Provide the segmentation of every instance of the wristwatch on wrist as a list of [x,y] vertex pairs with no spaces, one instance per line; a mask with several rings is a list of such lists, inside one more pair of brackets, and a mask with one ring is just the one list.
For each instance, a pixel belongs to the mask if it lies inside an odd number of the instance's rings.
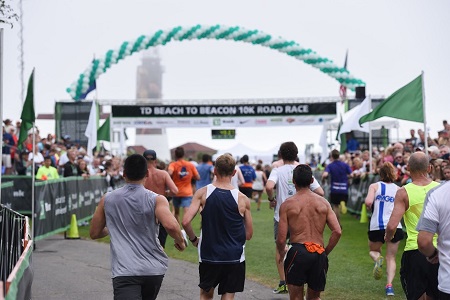
[[438,253],[438,249],[437,251],[436,247],[434,253],[430,256],[427,258],[430,260],[434,259],[437,255]]
[[198,238],[196,235],[195,238],[192,239],[188,239],[193,243],[195,243],[198,239]]
[[271,198],[273,199],[269,198],[267,199],[271,202],[275,201],[275,197]]

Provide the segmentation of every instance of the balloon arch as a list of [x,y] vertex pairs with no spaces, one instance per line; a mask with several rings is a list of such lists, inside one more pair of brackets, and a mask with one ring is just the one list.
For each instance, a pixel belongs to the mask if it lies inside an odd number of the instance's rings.
[[105,73],[112,65],[116,64],[127,56],[139,51],[160,45],[164,45],[172,41],[198,40],[205,39],[227,40],[239,42],[243,42],[270,48],[300,60],[318,69],[322,72],[335,79],[341,84],[352,90],[359,86],[365,86],[365,82],[360,79],[356,78],[345,69],[334,64],[332,60],[321,56],[309,48],[304,48],[294,41],[290,41],[280,37],[274,37],[268,34],[258,30],[249,30],[238,26],[232,27],[220,25],[207,26],[201,25],[196,25],[191,27],[183,27],[179,26],[166,30],[159,30],[152,34],[139,36],[136,40],[130,42],[126,41],[122,43],[119,49],[115,50],[108,50],[103,57],[94,59],[83,73],[79,75],[78,79],[74,82],[66,90],[75,101],[79,101],[81,95],[83,95],[101,74]]

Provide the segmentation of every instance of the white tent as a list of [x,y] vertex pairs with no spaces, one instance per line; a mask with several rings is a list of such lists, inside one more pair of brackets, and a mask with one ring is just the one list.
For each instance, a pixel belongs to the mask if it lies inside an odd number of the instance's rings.
[[[370,128],[373,130],[381,129],[384,126],[385,129],[399,128],[399,123],[398,119],[396,119],[389,117],[383,117],[376,120],[370,122]],[[339,127],[339,124],[341,120],[340,116],[336,117],[323,126],[327,126],[327,130],[330,130],[337,131]],[[355,112],[357,107],[354,107],[354,108],[344,113],[342,117],[342,121],[344,122],[350,118]]]
[[263,160],[263,164],[271,164],[273,160],[273,155],[276,155],[278,153],[279,145],[273,148],[266,151],[261,151],[253,149],[241,143],[238,143],[233,146],[227,149],[220,149],[217,153],[213,155],[213,161],[219,156],[223,154],[228,153],[232,154],[238,161],[242,156],[247,155],[249,156],[249,160],[251,163],[255,163],[259,160]]
[[[327,133],[330,131],[338,131],[341,121],[341,117],[337,115],[337,117],[323,125],[323,129],[319,143],[322,148],[322,157],[327,157],[329,149],[328,150]],[[398,119],[396,119],[389,117],[382,117],[370,122],[370,130],[378,130],[383,127],[387,129],[392,129],[397,128],[397,140],[398,138],[398,133],[399,123]],[[356,113],[358,112],[358,105],[342,115],[342,123],[344,123]],[[362,129],[361,131],[366,131]]]

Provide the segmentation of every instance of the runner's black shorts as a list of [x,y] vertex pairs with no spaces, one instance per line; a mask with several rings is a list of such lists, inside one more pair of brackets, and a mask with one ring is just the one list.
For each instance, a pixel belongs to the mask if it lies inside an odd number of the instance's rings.
[[339,205],[341,201],[344,201],[346,204],[348,200],[348,194],[332,193],[331,192],[329,196],[330,200],[331,205],[332,204]]
[[253,188],[249,187],[239,187],[239,191],[243,193],[245,195],[250,199],[252,199]]
[[315,252],[313,253],[309,252],[303,244],[296,243],[292,243],[292,247],[288,251],[284,264],[286,284],[301,286],[308,283],[308,287],[315,291],[324,291],[326,283],[326,276],[328,269],[328,258],[324,251],[322,254]]
[[145,299],[152,300],[156,299],[160,289],[164,276],[165,275],[156,275],[154,276],[119,276],[112,279],[113,283],[114,296],[114,300],[141,299]]
[[429,263],[424,255],[417,250],[408,250],[403,253],[401,261],[401,267],[400,271],[401,283],[407,299],[410,300],[415,300],[425,293],[434,299],[438,299],[438,273],[439,263],[435,264]]
[[[374,242],[380,242],[385,243],[384,237],[385,235],[385,230],[376,230],[372,231],[368,231],[368,235],[369,241]],[[404,233],[402,228],[397,228],[397,229],[392,240],[391,241],[392,243],[396,243],[404,239]]]
[[215,288],[219,284],[218,290],[218,294],[222,295],[226,293],[232,293],[241,292],[244,290],[245,276],[245,261],[240,263],[226,264],[199,263],[199,267],[200,283],[198,286],[205,291],[209,292],[211,288]]

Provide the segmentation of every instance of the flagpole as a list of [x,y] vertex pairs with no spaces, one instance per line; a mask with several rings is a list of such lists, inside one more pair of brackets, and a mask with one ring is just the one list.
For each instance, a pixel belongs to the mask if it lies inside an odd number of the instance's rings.
[[[33,121],[32,126],[33,126],[32,133],[33,133],[32,142],[33,160],[32,167],[32,216],[31,237],[31,241],[32,239],[34,242],[35,214],[35,167],[36,169],[35,163],[36,159],[35,146],[36,141],[35,132],[35,124]],[[34,72],[33,75],[34,77]],[[34,78],[33,81],[34,83]],[[33,87],[34,89],[34,84]]]
[[[3,28],[0,28],[0,107],[2,112],[4,112],[3,105]],[[0,183],[1,185],[2,173],[1,171],[3,166],[3,163],[4,162],[0,161]],[[0,113],[0,123],[4,124],[3,123],[3,113]],[[1,196],[1,191],[0,194],[0,204],[2,203]],[[1,148],[0,150],[0,154],[3,155],[2,150]]]
[[[36,141],[35,130],[35,123],[33,120],[32,125],[32,130],[33,134],[32,141],[33,161],[32,166],[32,217],[31,236],[31,240],[35,241],[34,240],[35,232],[34,233],[35,225],[35,167],[36,169],[35,163],[36,159],[35,148]],[[34,107],[34,99],[35,73],[33,68],[33,74],[32,72],[33,80],[32,78],[33,84],[33,109]]]
[[428,134],[427,130],[426,111],[426,107],[425,102],[426,98],[425,98],[424,79],[424,72],[423,69],[421,74],[422,76],[422,95],[423,111],[424,129],[424,134],[425,144],[424,142],[425,149],[425,153],[428,154]]
[[[370,163],[369,168],[369,172],[371,175],[373,171],[372,160],[373,154],[372,135],[371,123],[370,121],[368,125],[369,129],[369,157],[370,161],[368,162]],[[369,110],[371,110],[372,105],[371,101],[371,97],[370,95],[368,96],[369,102]]]

